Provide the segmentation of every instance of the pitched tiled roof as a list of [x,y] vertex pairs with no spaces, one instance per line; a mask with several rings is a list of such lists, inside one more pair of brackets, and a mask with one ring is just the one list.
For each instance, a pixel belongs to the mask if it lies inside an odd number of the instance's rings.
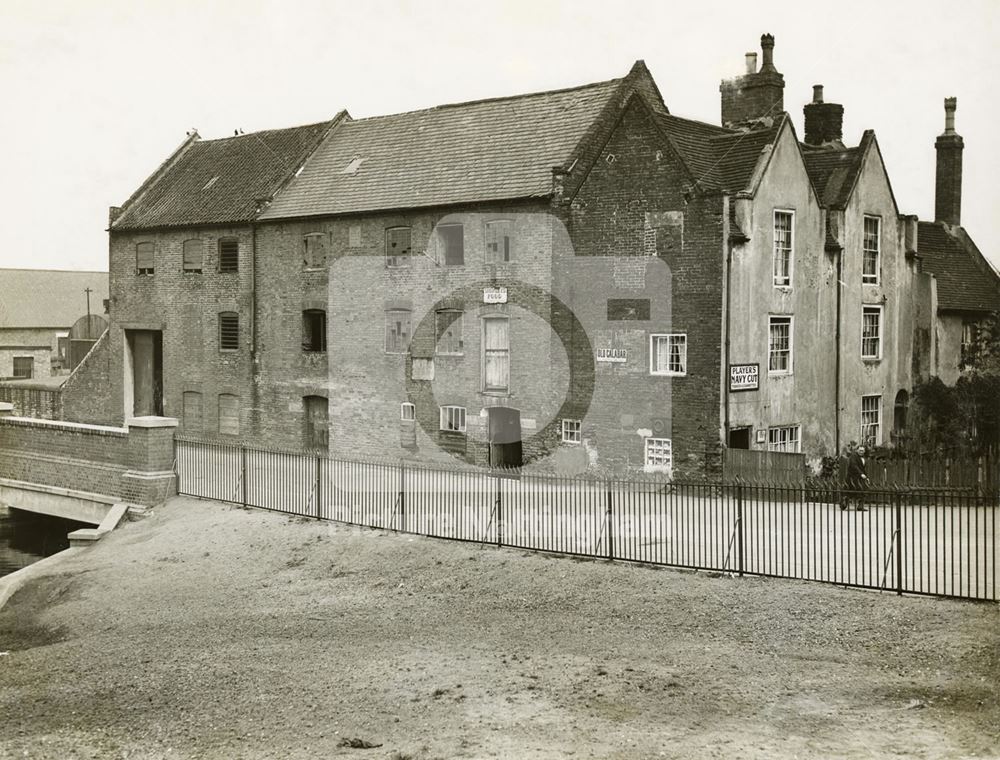
[[301,165],[304,159],[336,120],[293,128],[265,131],[221,139],[190,141],[149,180],[126,204],[111,226],[113,230],[122,230],[203,224],[247,222],[256,216],[260,199],[269,199]]
[[0,269],[0,328],[50,328],[69,329],[77,319],[87,314],[86,288],[91,288],[90,301],[91,314],[103,313],[103,299],[109,298],[109,276],[107,272],[18,269]]
[[934,275],[937,281],[938,308],[942,310],[985,311],[1000,310],[1000,278],[975,247],[967,244],[956,234],[952,234],[942,222],[920,222],[918,228],[918,251],[922,258],[922,270]]
[[546,196],[553,192],[552,168],[569,164],[574,149],[626,80],[617,79],[570,89],[441,106],[413,112],[346,121],[339,125],[307,161],[304,169],[280,194],[260,218],[271,219]]
[[807,172],[822,204],[829,208],[843,208],[848,201],[862,164],[863,150],[861,146],[853,148],[842,148],[828,147],[812,149],[803,144],[803,151]]

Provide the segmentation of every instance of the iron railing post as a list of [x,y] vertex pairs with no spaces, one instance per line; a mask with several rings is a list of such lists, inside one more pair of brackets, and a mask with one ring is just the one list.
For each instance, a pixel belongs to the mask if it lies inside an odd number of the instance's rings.
[[606,521],[607,543],[607,557],[610,561],[614,559],[614,540],[613,525],[612,521],[613,517],[612,508],[613,498],[611,486],[611,480],[606,481]]
[[316,470],[315,490],[316,494],[316,519],[321,519],[321,498],[322,494],[321,485],[321,466],[322,464],[321,457],[318,453],[315,458]]
[[241,497],[242,505],[245,509],[248,503],[247,494],[247,448],[245,445],[241,445]]
[[738,573],[741,578],[744,573],[744,537],[743,514],[743,489],[742,484],[738,483],[736,487],[737,495],[737,538]]
[[406,471],[405,464],[400,463],[400,476],[398,492],[398,497],[400,520],[400,530],[406,533],[405,502],[405,494],[406,496],[405,481]]
[[495,503],[496,519],[496,543],[498,547],[503,545],[503,525],[502,502],[502,481],[500,477],[495,477],[496,487],[496,499]]
[[903,557],[902,553],[903,543],[902,504],[902,492],[897,488],[894,494],[895,498],[895,502],[894,506],[896,527],[896,577],[897,595],[901,595],[903,591]]

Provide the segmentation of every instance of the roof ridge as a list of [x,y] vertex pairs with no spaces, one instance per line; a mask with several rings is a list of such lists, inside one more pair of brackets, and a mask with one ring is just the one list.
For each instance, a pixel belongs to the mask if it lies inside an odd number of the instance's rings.
[[673,113],[659,115],[662,118],[670,118],[689,123],[707,127],[718,131],[719,135],[714,135],[711,137],[719,137],[728,136],[734,134],[742,134],[741,130],[736,130],[709,122],[678,115]]
[[[325,124],[330,124],[336,120],[336,115],[334,118],[288,127],[260,130],[246,133],[215,138],[203,138],[199,140],[199,144],[214,143],[219,143],[225,141],[234,141],[242,138],[259,137],[263,135],[296,130],[313,128]],[[343,112],[338,112],[338,116]]]
[[441,104],[424,108],[388,114],[381,114],[351,119],[347,124],[356,124],[395,117],[434,112],[452,108],[504,101],[511,101],[576,91],[621,83],[625,78],[615,78],[569,87],[519,94]]

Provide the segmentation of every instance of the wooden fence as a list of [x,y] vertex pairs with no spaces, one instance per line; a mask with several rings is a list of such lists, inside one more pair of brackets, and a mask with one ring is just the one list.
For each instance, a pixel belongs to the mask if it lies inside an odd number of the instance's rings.
[[807,472],[804,454],[742,449],[726,448],[723,452],[723,477],[726,482],[763,482],[775,484],[800,484],[805,481]]

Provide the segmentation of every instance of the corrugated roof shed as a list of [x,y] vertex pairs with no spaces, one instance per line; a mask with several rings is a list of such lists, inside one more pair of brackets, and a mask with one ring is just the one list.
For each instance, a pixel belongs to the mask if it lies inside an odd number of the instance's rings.
[[256,216],[260,199],[269,199],[294,173],[336,120],[286,129],[265,131],[215,140],[196,140],[180,151],[174,160],[160,169],[122,210],[110,227],[116,231],[161,227],[248,222]]
[[282,191],[260,218],[271,219],[546,196],[553,191],[552,168],[569,164],[574,149],[626,80],[616,79],[569,89],[441,106],[419,111],[342,122],[307,161],[304,170]]
[[922,257],[922,270],[934,275],[937,281],[938,305],[939,310],[966,311],[991,311],[1000,310],[1000,277],[982,257],[980,253],[966,245],[941,222],[920,222],[918,228],[918,251]]
[[90,300],[91,314],[103,314],[103,300],[109,297],[109,272],[18,269],[0,269],[0,328],[46,328],[69,329],[78,318],[86,315],[87,309],[86,287],[91,289]]

